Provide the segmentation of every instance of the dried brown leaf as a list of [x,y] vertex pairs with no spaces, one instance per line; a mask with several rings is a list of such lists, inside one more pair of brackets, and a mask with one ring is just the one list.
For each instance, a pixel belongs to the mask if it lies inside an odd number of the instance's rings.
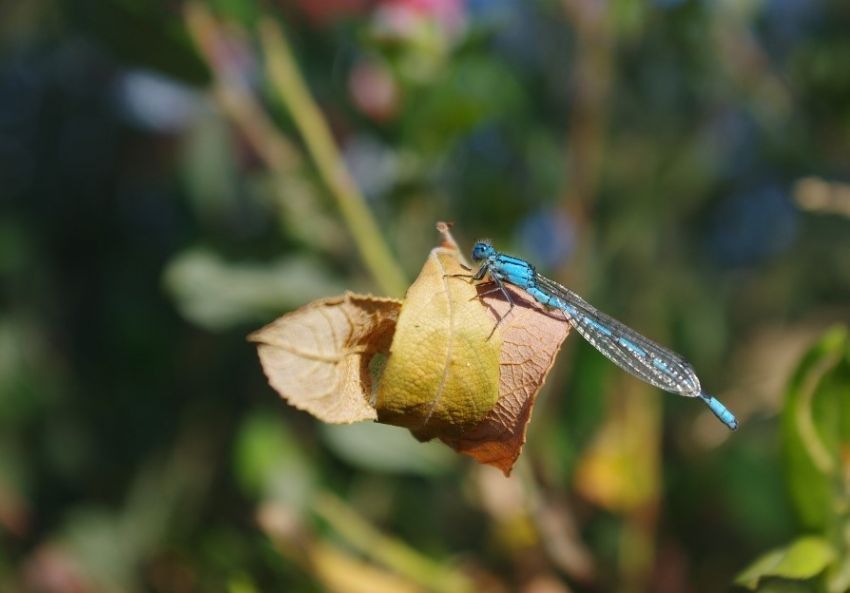
[[401,305],[397,300],[347,293],[342,296],[315,301],[279,318],[248,337],[250,341],[258,343],[258,351],[262,366],[271,386],[290,404],[328,423],[349,423],[378,418],[371,401],[372,381],[369,365],[374,355],[388,352]]

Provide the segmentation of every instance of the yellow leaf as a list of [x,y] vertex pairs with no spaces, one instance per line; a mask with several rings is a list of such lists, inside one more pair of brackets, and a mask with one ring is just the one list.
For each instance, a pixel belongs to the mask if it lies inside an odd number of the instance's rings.
[[658,434],[659,401],[649,401],[646,387],[627,379],[623,387],[618,390],[613,411],[590,445],[584,450],[575,473],[575,486],[579,493],[586,499],[613,512],[634,512],[657,500],[659,485],[658,450],[652,435]]
[[258,343],[258,351],[262,366],[271,386],[290,404],[328,423],[348,423],[378,418],[371,400],[373,383],[369,367],[374,355],[388,352],[400,306],[397,300],[347,293],[343,296],[315,301],[279,318],[248,337],[250,341]]
[[447,435],[459,436],[480,422],[494,406],[498,398],[499,374],[498,359],[501,340],[498,331],[491,337],[494,321],[478,299],[475,286],[462,278],[450,277],[454,274],[469,274],[461,267],[456,246],[444,245],[432,250],[419,276],[408,291],[398,321],[387,364],[378,388],[377,407],[379,421],[406,427],[420,440]]

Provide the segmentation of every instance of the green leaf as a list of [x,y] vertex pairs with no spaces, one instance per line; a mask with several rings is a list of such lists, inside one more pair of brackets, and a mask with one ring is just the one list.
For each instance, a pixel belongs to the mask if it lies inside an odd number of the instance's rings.
[[214,252],[202,247],[178,253],[168,264],[163,277],[165,287],[183,316],[198,325],[213,331],[219,331],[240,323],[268,318],[269,314],[296,307],[306,301],[343,291],[343,284],[318,260],[298,255],[283,257],[269,263],[241,262],[230,262]]
[[360,423],[356,424],[322,425],[320,429],[324,441],[337,456],[357,467],[374,472],[431,476],[444,475],[457,464],[457,458],[448,449],[436,442],[422,443],[414,439],[408,432],[395,427],[374,423]]
[[244,575],[240,575],[231,579],[228,584],[228,593],[257,593],[258,590],[250,578]]
[[831,566],[826,576],[826,589],[828,593],[845,593],[850,590],[850,558],[845,552],[839,560]]
[[813,593],[813,589],[812,584],[806,581],[794,581],[773,580],[763,583],[758,589],[758,593]]
[[828,331],[803,358],[789,385],[782,420],[784,466],[791,498],[801,522],[806,529],[821,530],[831,525],[837,504],[840,465],[839,450],[850,445],[850,364],[847,356],[848,336],[845,328],[838,327]]
[[213,8],[219,16],[244,25],[249,26],[256,22],[260,13],[256,0],[212,0],[211,4]]
[[793,580],[806,580],[819,574],[836,559],[836,552],[825,539],[812,536],[807,536],[797,540],[788,547],[771,551],[760,557],[736,577],[735,583],[754,590],[758,585],[760,580],[767,577],[775,577]]
[[517,75],[498,61],[476,57],[464,57],[451,64],[440,78],[430,85],[427,91],[414,94],[403,127],[404,134],[410,143],[426,154],[439,154],[461,137],[485,121],[503,121],[509,117],[516,118],[525,101],[525,95]]
[[297,508],[303,508],[312,494],[315,479],[313,470],[294,436],[287,431],[286,426],[274,416],[260,411],[255,411],[248,415],[240,427],[235,449],[235,470],[237,478],[243,490],[250,495],[285,502]]

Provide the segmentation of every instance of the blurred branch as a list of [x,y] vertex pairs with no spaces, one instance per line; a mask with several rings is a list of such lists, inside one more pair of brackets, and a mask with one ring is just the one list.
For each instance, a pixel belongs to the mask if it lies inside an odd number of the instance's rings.
[[482,506],[491,516],[495,524],[516,522],[517,518],[526,519],[533,523],[540,546],[556,569],[585,586],[596,585],[598,574],[597,567],[592,554],[583,541],[572,510],[566,500],[558,500],[555,493],[541,487],[530,463],[526,460],[521,459],[514,469],[520,480],[504,480],[501,475],[485,467],[477,468],[477,476]]
[[335,145],[330,131],[318,107],[311,97],[281,28],[271,17],[264,17],[260,23],[260,36],[267,63],[267,72],[271,83],[289,110],[322,177],[335,199],[359,249],[365,263],[384,292],[391,296],[402,296],[407,285],[403,272],[384,241],[383,236]]
[[734,3],[716,3],[711,5],[711,32],[715,50],[718,56],[717,63],[728,76],[731,82],[749,98],[752,115],[767,129],[773,129],[783,124],[793,109],[793,98],[786,82],[775,73],[771,64],[771,59],[752,30],[753,22],[758,19],[748,8]]
[[634,466],[639,467],[646,490],[642,500],[626,513],[625,522],[620,538],[620,568],[624,586],[622,590],[635,592],[651,590],[650,580],[656,561],[656,544],[661,488],[661,404],[663,395],[650,393],[647,387],[624,377],[628,384],[619,394],[623,401],[622,413],[615,414],[615,430],[628,430],[627,439],[632,442],[627,448],[630,452]]
[[532,515],[545,551],[555,567],[585,586],[597,584],[598,577],[596,563],[591,551],[582,540],[571,508],[566,500],[552,500],[541,498],[532,506]]
[[244,79],[240,67],[228,54],[229,37],[203,3],[190,2],[185,5],[185,20],[188,31],[213,76],[212,93],[221,111],[239,131],[244,139],[273,175],[277,202],[285,214],[283,220],[288,233],[332,251],[341,251],[339,238],[340,228],[318,210],[312,186],[302,179],[304,164],[302,153],[276,126],[260,104]]
[[[606,422],[597,434],[594,445],[584,452],[577,475],[580,488],[587,497],[608,509],[622,514],[624,522],[620,543],[620,588],[631,593],[645,590],[654,562],[654,543],[657,519],[660,442],[660,405],[657,400],[630,397],[628,391],[638,389],[630,386],[613,395]],[[616,38],[614,7],[604,0],[563,0],[564,11],[575,35],[575,54],[571,83],[572,102],[570,111],[566,163],[568,186],[562,201],[562,209],[575,221],[579,239],[576,261],[571,266],[572,283],[580,286],[590,263],[592,252],[592,225],[588,224],[588,216],[596,197],[603,168],[611,92],[614,83]],[[623,465],[641,469],[634,474],[623,470]]]
[[563,0],[564,9],[575,35],[575,55],[571,79],[572,102],[569,117],[566,164],[568,185],[563,201],[564,208],[569,211],[580,230],[584,244],[589,245],[588,237],[589,227],[586,223],[587,214],[596,194],[605,147],[609,97],[613,82],[615,42],[609,3],[597,0]]
[[655,536],[657,524],[660,490],[660,398],[649,395],[649,388],[626,377],[621,377],[616,383],[619,388],[616,397],[611,398],[605,422],[581,457],[574,478],[575,486],[582,497],[610,512],[620,514],[623,524],[620,533],[618,558],[619,562],[618,590],[632,593],[647,590],[655,557]]
[[228,72],[219,62],[221,36],[218,24],[205,5],[195,2],[191,2],[186,5],[185,13],[188,29],[196,45],[204,57],[215,79],[213,90],[216,98],[225,112],[237,125],[247,140],[270,169],[282,173],[294,173],[301,165],[301,156],[298,150],[286,137],[282,135],[245,85],[239,81],[238,76]]
[[347,543],[368,557],[436,593],[469,593],[475,590],[472,581],[458,571],[430,559],[398,540],[387,537],[369,524],[341,500],[330,493],[325,492],[317,496],[313,509],[317,515],[329,523],[335,532],[345,539]]
[[317,536],[312,529],[305,526],[295,510],[282,502],[269,500],[262,504],[258,511],[257,518],[260,526],[272,541],[280,554],[288,560],[295,563],[322,585],[323,589],[333,593],[424,593],[427,589],[394,571],[368,563],[354,553]]

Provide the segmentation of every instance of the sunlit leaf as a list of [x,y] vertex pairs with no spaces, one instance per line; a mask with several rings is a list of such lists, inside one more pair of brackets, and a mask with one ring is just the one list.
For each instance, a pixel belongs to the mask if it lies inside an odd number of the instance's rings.
[[762,582],[758,588],[758,593],[812,593],[813,589],[812,585],[807,581],[792,581],[776,579]]
[[835,563],[831,565],[826,575],[826,590],[830,593],[845,593],[850,590],[850,556],[845,552]]
[[472,581],[461,569],[445,559],[436,559],[410,545],[395,535],[383,532],[368,521],[354,508],[341,499],[327,492],[321,492],[315,499],[313,509],[316,515],[321,518],[349,549],[355,550],[377,566],[389,568],[397,575],[418,584],[421,588],[434,593],[470,593],[476,590]]
[[850,448],[850,363],[847,352],[848,347],[847,332],[841,327],[830,331],[807,353],[790,382],[786,396],[786,404],[783,414],[783,447],[785,467],[790,493],[798,514],[805,527],[820,530],[830,524],[837,509],[834,486],[840,478],[841,466],[841,452]]
[[330,423],[347,423],[378,418],[371,401],[373,378],[369,366],[377,354],[388,352],[400,305],[396,300],[347,293],[343,296],[316,301],[280,318],[249,336],[249,340],[258,343],[258,353],[265,373],[272,387],[292,405]]
[[821,573],[836,557],[835,551],[825,539],[817,537],[804,537],[797,540],[787,547],[771,551],[760,557],[736,577],[735,583],[752,589],[757,587],[761,579],[768,577],[775,577],[796,580],[803,580],[811,578]]
[[490,336],[493,326],[492,318],[477,298],[476,288],[462,278],[450,277],[456,274],[469,274],[460,265],[456,248],[448,245],[433,249],[418,278],[408,290],[398,321],[387,364],[380,382],[377,397],[378,418],[382,422],[407,427],[420,439],[425,440],[438,436],[459,436],[480,422],[494,406],[499,396],[499,361],[500,334]]
[[[576,488],[584,498],[613,512],[629,512],[640,508],[657,498],[659,486],[659,472],[657,456],[654,450],[653,437],[658,431],[658,401],[647,401],[648,393],[626,393],[617,395],[621,400],[589,446],[584,450],[575,473]],[[626,391],[644,392],[648,389],[640,384],[629,382]]]

